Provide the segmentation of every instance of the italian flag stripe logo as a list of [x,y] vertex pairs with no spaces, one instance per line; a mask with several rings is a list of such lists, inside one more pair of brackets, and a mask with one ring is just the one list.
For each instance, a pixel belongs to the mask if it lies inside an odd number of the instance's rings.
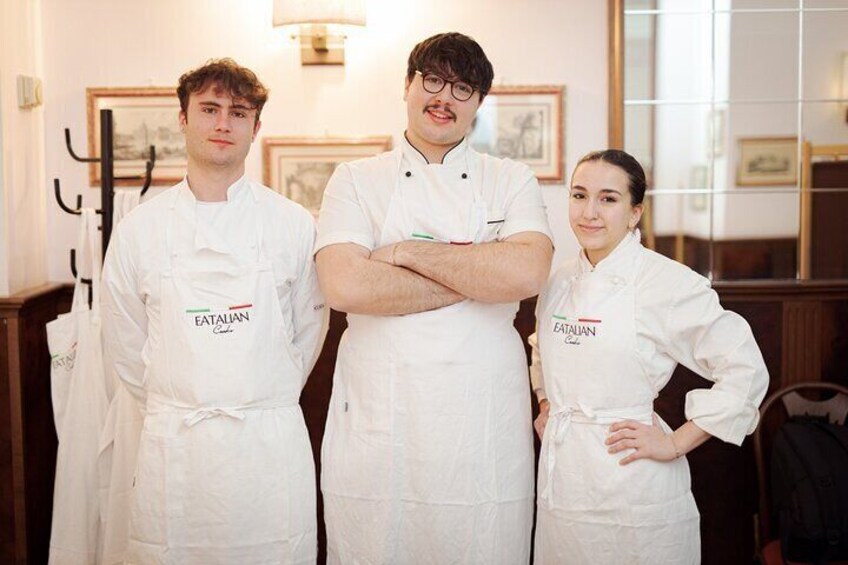
[[186,309],[186,313],[191,314],[210,313],[214,312],[229,311],[251,308],[253,304],[241,304],[222,308],[214,309],[210,308],[206,308]]
[[602,320],[598,319],[584,318],[576,318],[563,316],[554,314],[552,317],[559,320],[566,321],[574,323],[602,323]]

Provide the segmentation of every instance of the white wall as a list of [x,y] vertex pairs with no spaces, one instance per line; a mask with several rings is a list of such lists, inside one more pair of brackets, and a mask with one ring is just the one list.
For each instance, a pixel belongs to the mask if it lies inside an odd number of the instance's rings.
[[43,131],[43,108],[19,109],[17,105],[16,80],[17,75],[36,76],[42,75],[41,54],[41,0],[5,0],[0,3],[0,37],[2,41],[0,52],[0,176],[0,296],[6,296],[47,281],[46,224],[44,180]]
[[[180,74],[210,58],[228,56],[253,69],[271,90],[260,136],[247,161],[248,175],[261,179],[261,137],[275,135],[393,135],[396,143],[406,124],[402,90],[408,52],[416,42],[434,33],[456,30],[471,35],[481,43],[495,67],[495,84],[566,84],[566,173],[582,154],[607,145],[607,3],[597,0],[500,0],[496,5],[486,0],[432,0],[368,0],[368,26],[349,34],[344,68],[301,67],[297,45],[283,31],[271,29],[271,0],[149,0],[142,2],[107,0],[43,0],[44,21],[46,172],[42,193],[49,193],[53,177],[61,178],[68,201],[76,191],[83,192],[85,205],[98,205],[99,193],[87,187],[87,168],[65,154],[62,129],[69,126],[78,153],[86,146],[85,88],[92,86],[174,86]],[[52,203],[48,204],[49,279],[69,280],[67,255],[76,222]],[[567,195],[563,186],[543,187],[557,246],[556,262],[574,253],[577,247],[567,223]]]

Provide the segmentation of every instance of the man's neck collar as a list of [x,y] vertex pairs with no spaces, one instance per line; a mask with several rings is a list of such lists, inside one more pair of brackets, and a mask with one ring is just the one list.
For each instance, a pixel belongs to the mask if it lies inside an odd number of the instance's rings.
[[429,152],[429,155],[416,146],[409,137],[407,131],[405,131],[403,144],[404,148],[404,152],[410,158],[423,164],[448,164],[452,162],[463,155],[467,145],[465,136],[455,144],[445,149],[444,152]]

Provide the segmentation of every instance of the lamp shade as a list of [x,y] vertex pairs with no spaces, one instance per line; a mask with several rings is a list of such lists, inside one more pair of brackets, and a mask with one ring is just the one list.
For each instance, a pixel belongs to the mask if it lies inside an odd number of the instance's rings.
[[308,24],[343,24],[364,26],[366,22],[365,17],[365,7],[364,0],[273,0],[273,26]]

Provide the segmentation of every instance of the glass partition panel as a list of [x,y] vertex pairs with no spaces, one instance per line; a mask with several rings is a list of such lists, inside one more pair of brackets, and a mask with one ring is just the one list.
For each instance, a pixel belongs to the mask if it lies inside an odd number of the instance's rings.
[[[646,197],[646,209],[640,226],[643,233],[643,240],[647,246],[666,256],[685,264],[706,277],[711,275],[711,259],[710,250],[713,195],[707,188],[693,188],[683,190],[662,192],[650,191]],[[706,171],[701,170],[695,173],[694,185],[706,186],[707,180],[702,175],[706,175]]]
[[641,161],[649,177],[648,211],[641,225],[647,244],[716,279],[817,278],[848,278],[848,230],[843,229],[848,213],[848,47],[848,0],[612,0],[624,36],[618,61],[623,64],[622,76],[613,75],[611,100],[623,100],[623,112],[612,111],[612,138]]
[[[848,92],[842,92],[842,88],[848,88],[848,84],[843,85],[843,73],[847,72],[845,59],[848,55],[848,1],[843,1],[842,6],[846,11],[805,12],[803,18],[803,51],[802,55],[804,79],[802,92],[804,100],[837,100],[848,97]],[[843,136],[848,136],[848,131],[843,126]]]
[[[769,10],[782,9],[797,9],[799,5],[798,0],[730,0],[729,4],[729,8],[733,10],[760,10],[765,9]],[[722,3],[726,4],[727,2]]]
[[796,100],[798,95],[799,57],[799,12],[733,12],[730,16],[727,68],[730,101],[754,100]]
[[650,99],[684,101],[710,100],[712,90],[712,51],[713,15],[709,12],[663,13],[644,13],[637,11],[633,13],[625,13],[624,26],[624,42],[627,47],[634,44],[636,51],[625,56],[625,100],[641,100],[647,95]]

